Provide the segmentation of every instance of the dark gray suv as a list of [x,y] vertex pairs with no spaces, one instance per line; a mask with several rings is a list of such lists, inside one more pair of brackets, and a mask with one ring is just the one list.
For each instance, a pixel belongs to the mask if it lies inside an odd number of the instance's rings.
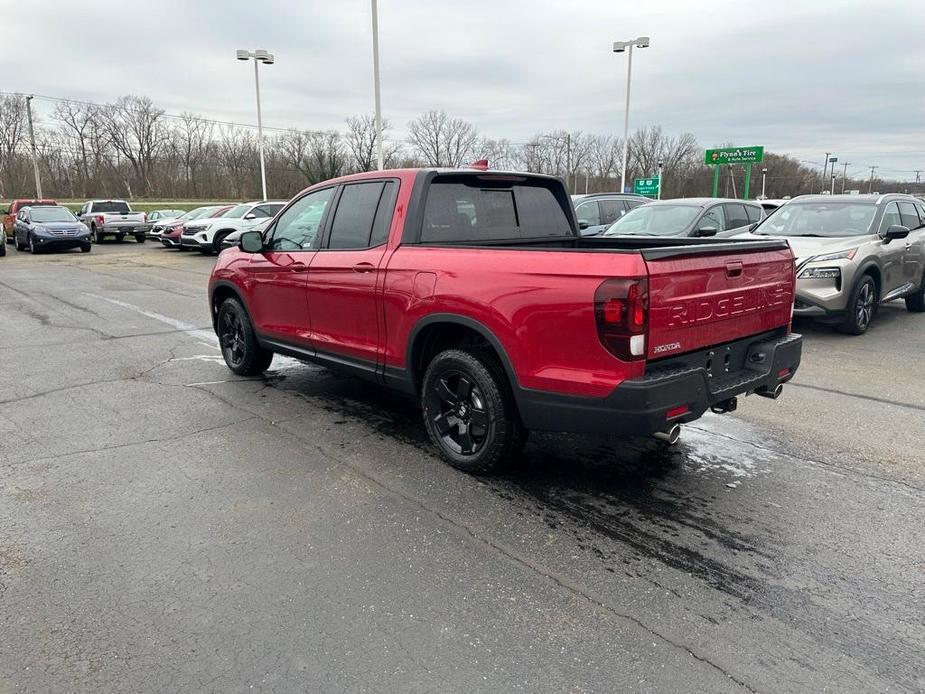
[[648,202],[649,198],[635,194],[623,193],[597,193],[571,196],[579,224],[581,236],[595,236],[601,234],[611,225],[629,211]]

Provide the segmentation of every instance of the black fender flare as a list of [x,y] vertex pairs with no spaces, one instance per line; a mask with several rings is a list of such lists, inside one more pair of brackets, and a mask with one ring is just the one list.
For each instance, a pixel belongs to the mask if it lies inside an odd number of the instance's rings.
[[459,325],[472,330],[477,333],[489,343],[498,355],[516,400],[518,399],[520,389],[515,372],[507,352],[500,341],[486,325],[472,318],[458,314],[446,313],[434,313],[423,317],[416,323],[410,332],[406,349],[406,365],[408,382],[414,387],[423,374],[414,374],[414,348],[421,332],[429,326],[438,323],[447,323]]
[[251,313],[249,307],[239,286],[227,280],[217,280],[210,289],[209,294],[209,300],[210,312],[213,329],[216,330],[217,314],[217,308],[214,301],[214,295],[219,288],[228,289],[242,305],[250,317]]

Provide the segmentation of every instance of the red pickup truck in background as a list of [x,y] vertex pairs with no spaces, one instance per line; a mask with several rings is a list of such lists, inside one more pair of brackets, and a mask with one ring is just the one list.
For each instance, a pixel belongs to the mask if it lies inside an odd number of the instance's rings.
[[800,365],[801,337],[790,332],[794,290],[794,260],[786,242],[698,238],[581,238],[567,191],[559,179],[540,175],[469,170],[414,169],[370,172],[319,183],[295,197],[263,232],[245,232],[238,247],[221,252],[208,285],[212,318],[227,365],[237,374],[254,375],[268,368],[275,352],[342,369],[420,397],[426,429],[444,459],[469,472],[487,472],[499,466],[533,429],[598,434],[651,435],[675,441],[681,423],[696,420],[708,409],[719,412],[735,410],[737,395],[755,393],[775,398]]

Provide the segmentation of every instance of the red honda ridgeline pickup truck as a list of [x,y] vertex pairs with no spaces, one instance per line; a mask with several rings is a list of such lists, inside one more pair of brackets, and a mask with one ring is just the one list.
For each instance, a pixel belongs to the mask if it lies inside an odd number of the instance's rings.
[[296,196],[263,232],[245,232],[238,247],[221,252],[208,285],[212,319],[227,366],[238,375],[255,375],[269,368],[274,352],[338,368],[420,397],[427,432],[447,462],[468,472],[487,472],[499,466],[533,429],[596,434],[649,435],[676,441],[680,424],[697,419],[709,408],[717,412],[734,410],[737,395],[753,393],[775,398],[800,364],[802,339],[790,331],[794,291],[794,259],[786,241],[647,237],[581,238],[567,191],[560,179],[540,175],[469,170],[414,169],[361,173],[318,184]]

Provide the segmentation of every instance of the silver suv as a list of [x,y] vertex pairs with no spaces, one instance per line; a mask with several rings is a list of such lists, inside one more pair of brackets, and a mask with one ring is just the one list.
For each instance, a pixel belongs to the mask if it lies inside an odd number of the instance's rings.
[[837,323],[842,332],[859,335],[867,331],[880,303],[903,298],[910,312],[925,312],[925,204],[919,199],[903,194],[882,195],[811,195],[797,197],[782,206],[753,230],[752,234],[787,238],[796,258],[797,286],[794,314]]

